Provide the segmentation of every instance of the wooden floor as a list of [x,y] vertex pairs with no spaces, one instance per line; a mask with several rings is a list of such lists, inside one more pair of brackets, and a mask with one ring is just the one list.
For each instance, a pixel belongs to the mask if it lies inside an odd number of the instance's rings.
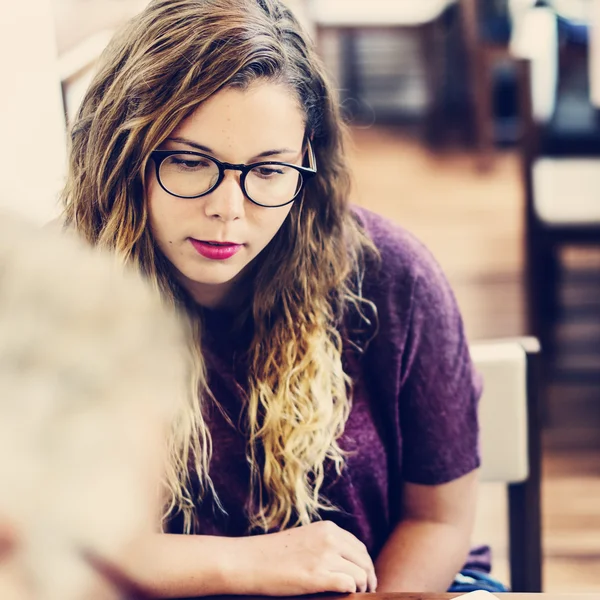
[[[471,339],[477,339],[520,335],[525,333],[523,275],[523,198],[517,156],[513,153],[498,154],[493,172],[482,174],[476,170],[474,156],[461,150],[432,154],[416,139],[399,130],[375,128],[353,130],[350,157],[355,178],[355,201],[398,222],[420,237],[432,250],[446,271],[463,312],[467,331]],[[547,592],[600,592],[600,451],[592,445],[586,449],[568,450],[566,444],[546,443],[543,472],[543,510],[545,569],[544,584]],[[505,491],[502,486],[486,484],[482,487],[480,506],[474,542],[491,543],[494,554],[494,573],[508,582]],[[549,432],[553,440],[565,430],[557,426]],[[559,422],[569,416],[561,413],[555,419]],[[595,435],[600,437],[600,428],[595,428]]]
[[355,201],[401,224],[423,240],[440,262],[451,282],[464,313],[466,328],[471,339],[520,335],[525,331],[522,277],[523,267],[522,194],[516,155],[500,154],[491,173],[482,174],[476,170],[473,154],[459,150],[436,155],[426,150],[419,141],[392,128],[353,129],[352,167],[355,178]]

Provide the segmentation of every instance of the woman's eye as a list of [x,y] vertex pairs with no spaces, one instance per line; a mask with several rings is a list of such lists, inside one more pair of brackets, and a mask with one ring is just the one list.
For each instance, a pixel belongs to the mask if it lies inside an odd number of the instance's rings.
[[285,171],[281,168],[269,167],[262,167],[255,169],[261,177],[270,177],[276,175],[283,175]]
[[172,162],[173,164],[186,169],[195,170],[211,167],[209,161],[201,159],[193,159],[189,158],[173,157]]

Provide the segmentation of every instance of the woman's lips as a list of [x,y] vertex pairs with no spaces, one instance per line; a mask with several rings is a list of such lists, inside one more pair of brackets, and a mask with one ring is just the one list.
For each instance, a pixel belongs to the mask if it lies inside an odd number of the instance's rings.
[[237,244],[229,242],[224,242],[202,241],[191,238],[189,239],[194,248],[200,255],[211,260],[225,260],[235,255],[243,248],[243,244]]

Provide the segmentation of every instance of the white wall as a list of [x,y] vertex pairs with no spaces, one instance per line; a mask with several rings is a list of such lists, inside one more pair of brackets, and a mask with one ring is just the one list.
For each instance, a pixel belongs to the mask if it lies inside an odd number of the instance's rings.
[[600,109],[600,0],[593,0],[589,6],[591,34],[590,37],[589,72],[591,100],[596,109]]
[[57,196],[63,184],[66,164],[66,137],[60,84],[57,67],[53,17],[50,0],[3,0],[0,4],[0,75],[2,82],[0,90],[0,207],[11,209],[41,224],[48,222],[59,214]]

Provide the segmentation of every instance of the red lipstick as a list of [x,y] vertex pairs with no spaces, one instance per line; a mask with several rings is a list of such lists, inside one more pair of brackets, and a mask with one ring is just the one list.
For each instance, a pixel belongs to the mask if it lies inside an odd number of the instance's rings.
[[242,249],[243,245],[230,242],[202,241],[190,238],[190,242],[198,253],[204,257],[213,260],[225,260],[230,258],[236,254]]

